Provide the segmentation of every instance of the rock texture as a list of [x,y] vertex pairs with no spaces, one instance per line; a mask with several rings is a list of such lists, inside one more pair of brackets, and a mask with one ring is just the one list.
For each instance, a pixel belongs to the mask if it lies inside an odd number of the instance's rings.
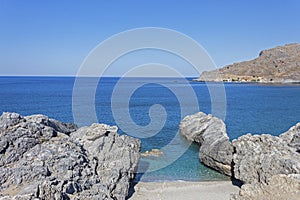
[[117,127],[100,124],[94,124],[89,127],[84,127],[77,130],[76,124],[67,124],[54,120],[42,115],[36,115],[25,117],[15,113],[3,113],[0,120],[0,199],[114,199],[124,199],[127,195],[130,181],[133,177],[136,169],[139,157],[140,141],[124,135],[121,136],[117,134]]
[[272,199],[299,199],[300,183],[300,122],[278,137],[267,134],[257,135],[246,134],[230,142],[227,135],[225,125],[223,121],[215,117],[200,112],[189,116],[185,117],[180,124],[180,131],[187,139],[195,142],[200,145],[199,156],[201,162],[210,167],[239,181],[243,184],[240,194],[233,195],[231,200],[246,200],[259,199],[263,200]]
[[300,82],[300,44],[295,43],[289,44],[262,51],[259,53],[259,57],[253,60],[237,63],[232,64],[216,70],[203,72],[199,78],[194,80],[199,81],[215,81],[220,82],[225,81],[225,82],[229,81],[248,82],[268,82],[272,83],[295,82]]
[[283,139],[288,145],[289,146],[295,149],[296,152],[300,153],[300,123],[297,123],[296,125],[292,127],[286,132],[280,135],[279,137]]
[[291,174],[289,175],[276,175],[272,176],[268,182],[266,183],[246,184],[242,186],[240,191],[239,194],[235,194],[231,196],[230,200],[288,200],[299,200],[300,194],[300,175],[298,174]]
[[226,127],[223,121],[211,115],[206,115],[205,113],[199,112],[199,113],[185,117],[181,122],[179,126],[181,134],[185,136],[188,140],[199,143],[200,146],[199,155],[201,162],[208,166],[217,170],[218,171],[227,175],[231,175],[231,166],[233,149],[232,145],[229,141],[229,138],[226,132]]
[[259,182],[267,183],[269,178],[277,174],[295,174],[300,173],[300,154],[296,152],[296,150],[288,145],[282,138],[269,135],[265,134],[261,135],[254,135],[249,134],[242,136],[232,142],[235,150],[233,157],[234,169],[234,177],[244,182],[249,184]]

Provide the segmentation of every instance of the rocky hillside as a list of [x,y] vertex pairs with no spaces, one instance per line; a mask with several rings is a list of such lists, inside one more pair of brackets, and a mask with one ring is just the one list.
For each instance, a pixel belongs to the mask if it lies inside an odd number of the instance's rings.
[[89,127],[83,127],[79,129],[73,124],[66,124],[42,115],[35,115],[24,117],[15,113],[3,113],[0,120],[0,200],[23,199],[21,200],[42,199],[50,199],[57,200],[68,199],[72,200],[89,199],[116,199],[120,200],[125,199],[128,193],[130,181],[133,177],[139,159],[140,141],[124,135],[120,136],[117,132],[117,127],[103,124],[94,124]]
[[205,81],[228,82],[268,82],[273,83],[296,82],[300,82],[300,44],[296,43],[288,44],[283,46],[279,46],[271,49],[261,51],[256,59],[248,61],[236,63],[226,66],[222,68],[211,71],[204,71],[201,75],[196,81]]

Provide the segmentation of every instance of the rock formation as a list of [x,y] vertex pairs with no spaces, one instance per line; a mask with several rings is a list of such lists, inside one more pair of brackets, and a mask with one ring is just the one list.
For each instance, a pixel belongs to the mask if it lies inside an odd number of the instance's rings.
[[242,186],[240,191],[239,194],[233,194],[230,199],[231,200],[288,200],[299,200],[300,192],[300,176],[299,174],[295,174],[285,175],[279,174],[281,175],[275,175],[270,178],[267,183],[246,184]]
[[226,127],[223,121],[211,115],[206,115],[205,113],[199,112],[199,113],[185,117],[181,122],[179,126],[181,134],[185,136],[188,140],[199,143],[200,146],[199,155],[201,162],[208,166],[217,170],[218,171],[227,175],[231,175],[231,167],[233,148],[230,142],[229,143],[229,138],[226,132]]
[[0,199],[93,199],[123,199],[127,196],[129,185],[129,181],[133,178],[139,158],[140,142],[136,139],[123,135],[121,136],[117,134],[117,127],[100,124],[94,124],[89,127],[83,127],[79,129],[73,124],[67,124],[54,120],[42,115],[36,115],[25,117],[15,113],[3,113],[0,120]]
[[243,136],[242,136],[232,142],[235,151],[233,156],[234,170],[234,177],[244,182],[245,183],[268,182],[268,179],[277,174],[295,174],[300,173],[300,155],[295,149],[290,147],[284,140],[279,137],[269,135],[265,134],[261,135],[254,135],[248,134]]
[[[188,140],[196,142],[200,145],[199,156],[201,162],[210,167],[224,174],[229,175],[233,178],[240,181],[244,184],[239,195],[233,195],[232,200],[269,199],[277,199],[278,198],[268,198],[273,190],[279,199],[286,199],[279,195],[291,193],[288,199],[293,199],[299,194],[300,188],[300,122],[278,137],[266,134],[256,135],[246,134],[230,142],[227,135],[225,125],[223,121],[215,117],[200,112],[186,117],[182,121],[179,126],[181,132]],[[286,184],[284,187],[279,184]]]
[[163,151],[162,151],[158,149],[151,149],[153,150],[149,151],[148,150],[144,152],[143,151],[140,155],[143,157],[147,157],[151,156],[158,157],[164,155]]
[[296,150],[296,152],[300,153],[300,123],[297,123],[296,125],[292,127],[286,132],[280,135],[279,137],[283,139],[288,145]]
[[194,80],[199,81],[236,82],[265,82],[272,83],[295,82],[300,82],[300,44],[294,43],[293,44],[289,44],[262,51],[259,53],[259,57],[253,60],[242,62],[232,64],[216,70],[203,72],[199,78]]

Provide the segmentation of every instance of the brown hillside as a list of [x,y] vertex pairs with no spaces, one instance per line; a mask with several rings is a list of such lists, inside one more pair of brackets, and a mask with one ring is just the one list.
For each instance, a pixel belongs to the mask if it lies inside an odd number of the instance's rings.
[[197,81],[227,81],[252,82],[250,81],[259,82],[300,82],[300,44],[296,43],[288,44],[283,46],[279,46],[271,49],[261,51],[256,59],[248,61],[231,64],[219,69],[207,72],[208,71],[203,72]]

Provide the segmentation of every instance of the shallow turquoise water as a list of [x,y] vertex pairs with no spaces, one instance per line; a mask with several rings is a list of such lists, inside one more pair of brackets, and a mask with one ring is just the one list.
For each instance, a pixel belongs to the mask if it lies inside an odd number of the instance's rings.
[[[226,97],[226,105],[227,105],[225,122],[227,126],[227,131],[231,139],[236,138],[241,135],[249,132],[254,133],[268,133],[277,135],[285,131],[291,126],[300,121],[300,85],[273,85],[239,84],[225,83]],[[73,122],[72,105],[72,94],[74,82],[74,77],[0,77],[0,112],[8,111],[12,112],[16,112],[26,115],[41,113],[65,122]],[[154,104],[159,104],[163,106],[167,114],[166,122],[158,134],[152,137],[142,139],[142,151],[150,150],[153,148],[161,148],[167,145],[175,136],[178,130],[178,125],[181,120],[179,101],[174,94],[167,88],[156,83],[161,82],[169,84],[173,87],[184,89],[192,86],[198,98],[199,108],[189,104],[184,105],[192,114],[200,110],[207,113],[211,113],[211,105],[209,92],[205,83],[185,83],[180,79],[153,79],[153,84],[147,84],[135,91],[132,95],[129,104],[129,110],[132,120],[137,124],[141,126],[147,126],[151,121],[149,115],[149,108]],[[181,180],[199,181],[208,180],[220,180],[228,178],[202,165],[198,160],[198,145],[192,144],[184,153],[182,156],[170,165],[160,170],[140,175],[136,178],[146,181]],[[99,122],[115,125],[115,121],[111,109],[111,97],[113,90],[118,78],[102,78],[96,92],[95,107]],[[176,143],[172,147],[161,159],[167,160],[180,150]],[[123,86],[125,91],[132,86],[135,82],[143,83],[144,79],[129,79]],[[80,125],[88,125],[91,123],[88,113],[81,121]],[[154,163],[156,158],[150,158],[143,163],[141,167],[145,167],[147,162]],[[179,137],[177,142],[187,143],[184,138]],[[121,113],[126,111],[121,107],[116,111]],[[117,99],[121,102],[126,100],[122,96]],[[119,131],[124,134],[123,130]]]

